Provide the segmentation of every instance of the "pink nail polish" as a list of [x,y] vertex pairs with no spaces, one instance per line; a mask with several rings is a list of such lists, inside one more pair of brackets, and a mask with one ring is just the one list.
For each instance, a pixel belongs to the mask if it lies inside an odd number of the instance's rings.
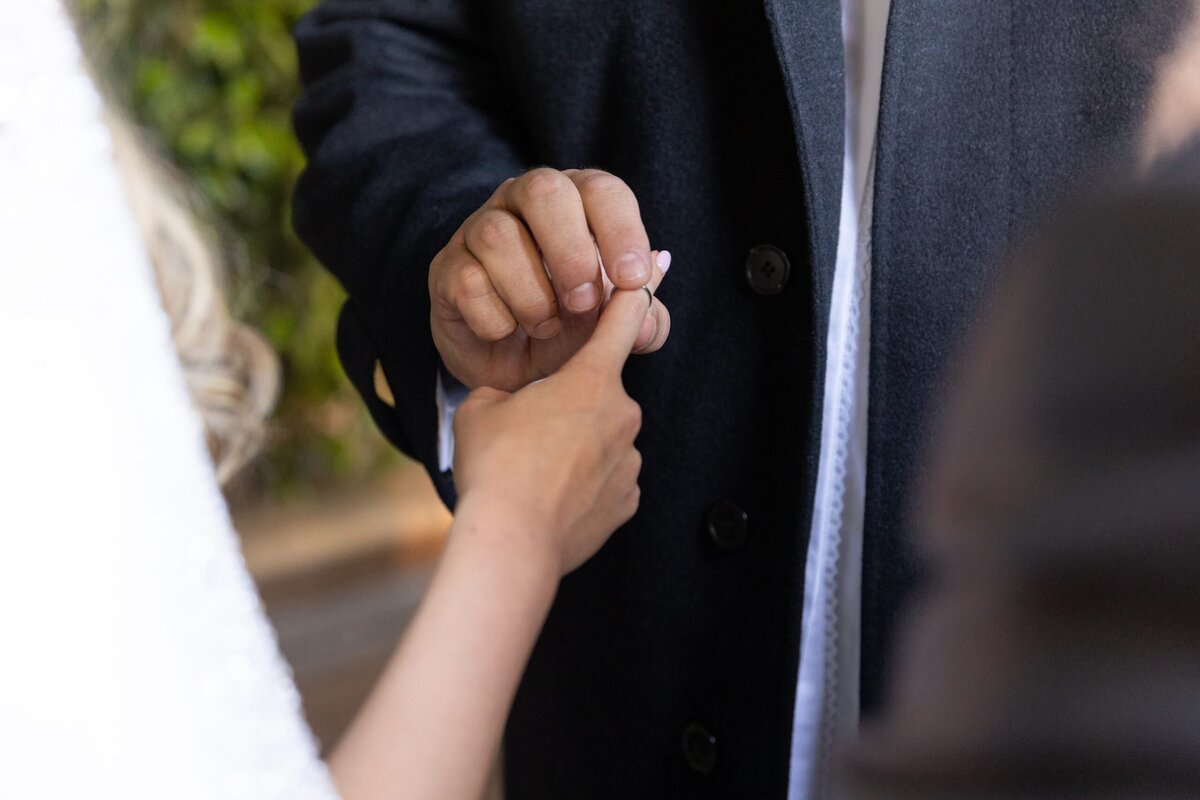
[[664,276],[668,271],[672,262],[672,256],[670,252],[666,250],[662,250],[658,252],[656,259],[656,264],[660,269]]

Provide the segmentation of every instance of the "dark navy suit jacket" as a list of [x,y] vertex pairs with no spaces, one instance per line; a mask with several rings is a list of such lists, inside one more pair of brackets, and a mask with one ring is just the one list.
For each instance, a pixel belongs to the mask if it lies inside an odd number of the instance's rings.
[[[310,160],[295,199],[295,228],[350,292],[338,329],[340,358],[386,437],[429,467],[446,500],[453,486],[437,469],[435,383],[438,361],[429,330],[428,264],[456,228],[503,180],[532,166],[599,167],[623,177],[636,192],[653,246],[672,250],[675,265],[660,294],[673,313],[672,338],[660,353],[630,361],[626,386],[644,408],[642,509],[591,562],[565,580],[515,702],[506,740],[507,781],[511,798],[783,797],[786,789],[806,553],[818,451],[827,322],[840,207],[844,86],[838,0],[437,0],[325,0],[296,29],[306,91],[296,110],[296,127]],[[892,0],[879,127],[873,241],[868,487],[863,562],[862,700],[868,714],[881,707],[893,626],[918,571],[907,547],[905,505],[926,421],[939,398],[940,371],[999,251],[1038,209],[1092,172],[1128,159],[1158,58],[1168,49],[1186,5],[1176,0]],[[763,264],[747,254],[763,243],[777,246],[791,266],[779,293],[761,294]],[[377,359],[389,378],[397,406],[384,405],[371,388]],[[695,724],[711,735],[710,742],[682,733]]]

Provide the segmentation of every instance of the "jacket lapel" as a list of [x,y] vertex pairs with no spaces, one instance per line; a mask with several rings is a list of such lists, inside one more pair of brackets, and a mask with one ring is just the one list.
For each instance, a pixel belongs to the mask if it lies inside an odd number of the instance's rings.
[[[868,715],[882,703],[892,630],[903,598],[920,576],[905,515],[932,410],[937,406],[946,359],[958,340],[966,311],[976,305],[986,268],[1008,236],[1013,192],[1019,185],[1012,175],[1014,130],[1010,104],[1014,88],[1011,16],[1015,3],[989,0],[893,0],[888,29],[878,134],[872,238],[871,323],[867,479],[863,550],[861,708]],[[1038,3],[1039,8],[1060,9],[1067,5]]]
[[765,8],[788,96],[798,155],[803,173],[808,220],[817,330],[825,329],[837,246],[843,161],[844,117],[844,65],[841,26],[841,5],[839,0],[765,0]]

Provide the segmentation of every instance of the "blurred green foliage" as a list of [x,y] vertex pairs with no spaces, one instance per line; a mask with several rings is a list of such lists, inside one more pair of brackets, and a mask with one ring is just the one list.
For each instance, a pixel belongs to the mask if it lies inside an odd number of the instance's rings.
[[315,263],[290,228],[290,194],[304,161],[290,126],[290,109],[299,91],[296,56],[290,30],[315,0],[75,0],[88,59],[135,122],[147,129],[207,200],[223,238],[231,268],[230,295],[234,313],[262,330],[282,356],[285,381],[273,442],[251,477],[273,495],[294,493],[338,481],[362,480],[393,457],[374,430],[337,365],[333,344],[336,317],[345,294],[339,285]]

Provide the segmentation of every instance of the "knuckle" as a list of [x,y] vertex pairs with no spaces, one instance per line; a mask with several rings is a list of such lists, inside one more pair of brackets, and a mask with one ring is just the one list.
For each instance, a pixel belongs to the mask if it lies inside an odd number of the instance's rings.
[[435,278],[446,270],[447,266],[446,257],[448,246],[438,251],[431,260],[428,271],[429,280],[431,284],[434,282]]
[[624,407],[622,411],[622,420],[624,429],[629,436],[634,437],[640,432],[643,420],[643,410],[639,404],[631,399],[627,399]]
[[560,196],[571,188],[571,180],[561,172],[547,167],[532,169],[522,177],[519,189],[524,199],[534,202],[552,200]]
[[464,265],[459,269],[456,280],[455,295],[460,301],[476,301],[486,298],[490,295],[495,294],[495,290],[486,271],[480,264],[472,262]]
[[521,234],[520,223],[511,214],[497,209],[490,209],[480,213],[471,229],[469,237],[474,244],[488,251],[503,251],[519,246]]
[[640,487],[635,485],[628,495],[624,510],[626,519],[633,517],[636,513],[640,506],[641,494]]
[[[430,263],[427,276],[429,289],[431,296],[443,295],[447,294],[455,272],[455,259],[451,257],[455,242],[451,242],[434,256]],[[456,250],[455,255],[460,253]]]
[[427,276],[427,287],[430,297],[436,299],[442,295],[442,291],[445,285],[445,275],[446,271],[444,265],[435,257],[430,266]]
[[592,198],[611,197],[617,197],[633,199],[633,192],[622,179],[610,173],[598,170],[585,173],[579,180],[580,193]]
[[455,303],[458,310],[476,336],[485,341],[500,341],[511,335],[516,327],[516,323],[498,296],[485,270],[479,264],[471,263],[464,266],[457,275],[455,290]]
[[642,426],[643,410],[639,403],[631,399],[627,399],[627,416],[630,422],[638,427]]

